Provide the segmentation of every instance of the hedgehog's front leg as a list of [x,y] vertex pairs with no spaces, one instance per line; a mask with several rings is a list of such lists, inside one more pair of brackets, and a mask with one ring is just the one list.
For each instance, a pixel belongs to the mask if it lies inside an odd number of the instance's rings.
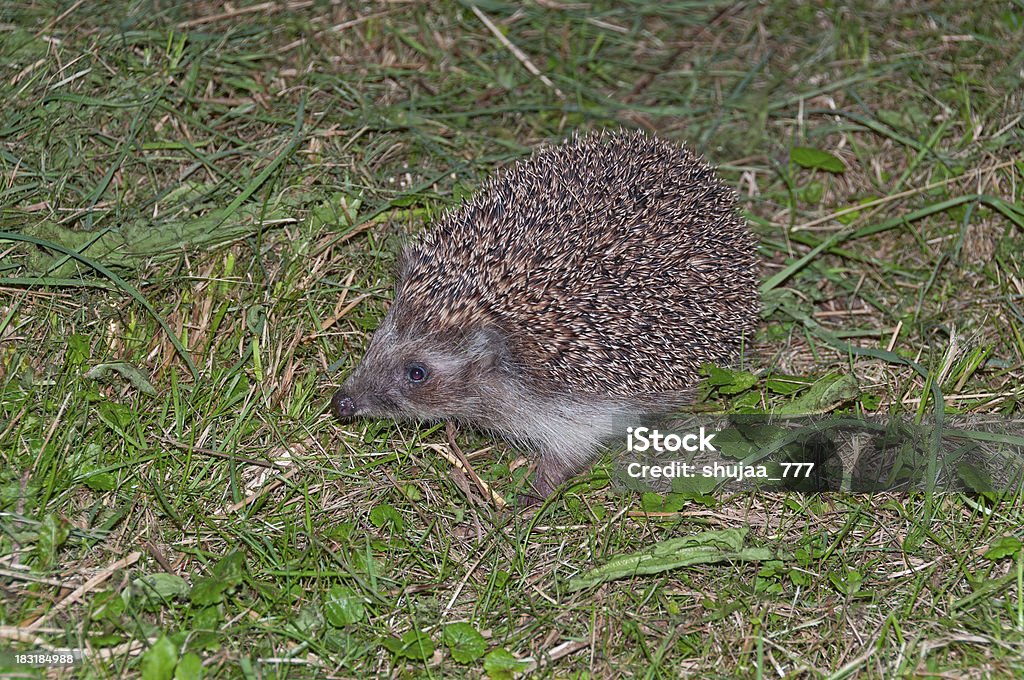
[[542,452],[537,459],[535,478],[533,484],[534,491],[544,500],[553,493],[555,489],[575,473],[575,467],[568,464],[565,459],[552,452]]
[[531,487],[531,492],[520,494],[520,501],[527,505],[533,505],[538,504],[551,496],[560,485],[581,471],[593,456],[582,456],[575,454],[570,454],[562,450],[556,451],[542,448],[534,457],[535,461],[535,472]]
[[535,474],[532,486],[535,496],[533,502],[545,500],[564,482],[588,467],[598,456],[605,444],[614,439],[624,430],[623,423],[630,421],[635,414],[631,406],[624,407],[620,400],[565,398],[555,399],[541,395],[527,400],[533,407],[517,419],[524,436],[518,442],[535,452],[529,457],[535,462]]

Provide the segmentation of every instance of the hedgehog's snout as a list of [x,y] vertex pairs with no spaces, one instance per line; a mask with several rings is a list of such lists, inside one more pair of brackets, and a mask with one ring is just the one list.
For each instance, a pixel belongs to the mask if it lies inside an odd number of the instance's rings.
[[338,390],[333,396],[331,400],[331,408],[334,414],[340,419],[347,419],[355,415],[357,410],[356,401],[343,390]]

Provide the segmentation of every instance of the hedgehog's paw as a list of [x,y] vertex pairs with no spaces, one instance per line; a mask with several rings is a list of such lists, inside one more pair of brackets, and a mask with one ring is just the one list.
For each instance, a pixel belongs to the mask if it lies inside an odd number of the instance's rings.
[[518,493],[516,497],[516,503],[517,507],[526,509],[539,507],[553,492],[556,486],[552,486],[542,479],[538,471],[532,481],[528,482],[526,488]]
[[528,491],[521,492],[516,495],[515,506],[520,509],[534,509],[539,507],[545,499],[539,496],[532,488]]
[[560,485],[572,477],[578,470],[563,456],[545,451],[537,457],[536,469],[530,492],[520,494],[519,502],[525,505],[535,505],[539,504],[551,496]]

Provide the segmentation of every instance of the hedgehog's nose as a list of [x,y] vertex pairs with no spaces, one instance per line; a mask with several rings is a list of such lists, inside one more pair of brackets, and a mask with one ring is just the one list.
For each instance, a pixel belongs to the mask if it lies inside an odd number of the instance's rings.
[[333,396],[331,400],[331,407],[334,413],[338,418],[345,419],[353,416],[356,412],[356,405],[353,399],[345,394],[343,391],[339,390]]

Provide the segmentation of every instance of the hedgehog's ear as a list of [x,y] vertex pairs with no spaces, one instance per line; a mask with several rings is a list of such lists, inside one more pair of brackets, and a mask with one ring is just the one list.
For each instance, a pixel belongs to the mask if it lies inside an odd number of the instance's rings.
[[407,277],[419,266],[429,265],[433,258],[429,253],[424,250],[420,243],[412,240],[401,243],[397,254],[395,275],[396,283],[396,289],[400,289]]
[[493,326],[485,326],[469,331],[466,336],[465,346],[467,354],[478,367],[483,370],[489,370],[498,369],[510,362],[511,357],[505,334],[500,329]]
[[409,244],[403,244],[399,250],[396,263],[395,274],[395,282],[396,290],[400,289],[406,277],[407,273],[411,266],[413,260],[413,256]]

